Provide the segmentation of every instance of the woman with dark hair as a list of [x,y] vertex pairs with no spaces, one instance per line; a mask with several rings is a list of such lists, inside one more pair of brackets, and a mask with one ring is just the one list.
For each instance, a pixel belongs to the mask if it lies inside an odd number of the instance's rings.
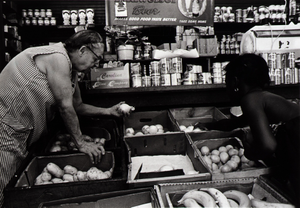
[[28,154],[28,149],[44,135],[47,133],[47,124],[52,120],[58,111],[61,117],[64,122],[66,129],[73,139],[79,150],[89,155],[92,161],[96,163],[100,161],[101,155],[105,154],[104,147],[100,144],[85,141],[86,136],[82,134],[77,115],[95,116],[106,115],[119,117],[123,115],[119,108],[122,102],[109,108],[102,108],[82,103],[80,90],[78,84],[78,76],[77,72],[86,72],[95,67],[99,67],[99,62],[102,57],[104,51],[104,47],[101,36],[97,32],[88,30],[83,30],[76,33],[63,44],[62,42],[52,45],[28,48],[13,58],[6,66],[0,74],[0,206],[2,206],[3,200],[3,190],[22,162]]
[[[276,158],[277,164],[280,164],[287,175],[292,190],[290,194],[294,195],[295,203],[299,204],[300,192],[300,129],[300,108],[299,104],[289,101],[282,97],[264,90],[270,83],[269,70],[267,63],[261,56],[253,54],[243,54],[232,61],[225,67],[226,75],[226,87],[229,96],[234,105],[241,106],[243,115],[236,119],[222,120],[216,123],[208,125],[207,128],[214,129],[229,130],[235,128],[249,126],[251,131],[248,132],[248,136],[244,138],[242,142],[245,149],[245,156],[252,160],[268,160]],[[272,126],[278,127],[276,131]]]

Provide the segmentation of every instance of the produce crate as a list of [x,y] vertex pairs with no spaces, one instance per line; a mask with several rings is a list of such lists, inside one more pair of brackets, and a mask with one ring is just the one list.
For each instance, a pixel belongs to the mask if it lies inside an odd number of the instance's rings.
[[[58,155],[42,156],[35,156],[23,171],[14,176],[4,190],[5,200],[5,207],[23,207],[21,208],[30,207],[37,207],[42,202],[91,194],[127,189],[128,185],[126,184],[127,178],[127,167],[125,163],[124,153],[123,153],[120,148],[113,151],[106,151],[106,155],[102,156],[101,162],[95,165],[91,163],[89,156],[83,153],[78,153]],[[102,180],[84,181],[42,185],[33,185],[35,178],[39,175],[49,162],[53,162],[62,168],[66,165],[71,165],[81,170],[88,170],[90,167],[95,166],[100,169],[105,171],[113,167],[114,170],[111,178]]]
[[[213,107],[191,107],[189,108],[179,108],[169,109],[171,114],[176,122],[177,125],[180,126],[182,125],[186,127],[195,125],[197,122],[202,123],[210,123],[216,121],[218,121],[223,119],[227,119],[229,118],[218,109],[219,108]],[[194,132],[190,132],[188,133],[192,133]]]
[[119,147],[121,146],[121,141],[122,141],[120,133],[120,129],[116,120],[114,119],[108,118],[88,117],[80,117],[79,119],[81,128],[92,127],[104,128],[105,129],[108,131],[111,137],[111,140],[107,141],[105,145],[106,148],[110,148]]
[[92,208],[96,207],[103,208],[111,208],[115,207],[122,208],[131,208],[137,206],[150,206],[154,208],[159,208],[160,206],[157,197],[157,195],[153,188],[143,188],[124,190],[112,192],[97,194],[81,196],[70,198],[52,201],[44,202],[39,205],[39,208],[57,208],[61,207],[72,208]]
[[148,111],[136,112],[132,112],[130,116],[124,118],[124,125],[123,132],[125,137],[127,137],[126,134],[126,129],[129,128],[133,128],[135,132],[139,132],[141,131],[143,126],[148,125],[155,125],[159,124],[163,126],[164,132],[178,132],[179,128],[172,117],[169,111],[167,110],[163,110],[159,111]]
[[[69,136],[70,137],[62,136],[68,134],[65,130],[62,130],[57,132],[57,133],[51,140],[48,144],[45,150],[45,153],[58,154],[66,153],[67,154],[79,152],[77,149],[75,150],[72,149],[69,144],[70,140],[74,145],[73,139]],[[105,138],[105,143],[104,147],[109,150],[110,149],[106,147],[111,140],[111,136],[109,132],[105,129],[99,127],[91,126],[89,127],[83,127],[81,128],[82,134],[90,136],[92,139],[99,138]],[[55,144],[56,142],[60,142],[62,143],[58,146],[65,148],[58,151],[54,151],[54,152],[51,150],[53,146],[57,146]]]
[[[129,163],[128,168],[128,181],[129,187],[140,187],[151,186],[158,183],[167,182],[190,181],[209,180],[211,176],[208,170],[198,158],[193,145],[191,141],[184,132],[175,132],[175,133],[152,135],[129,137],[125,138],[125,144],[127,148],[129,158],[128,159]],[[174,166],[170,171],[162,172],[159,171],[160,167],[164,165]],[[179,158],[184,160],[186,165],[189,164],[190,166],[186,167],[176,160],[172,160],[173,158],[177,159]],[[167,161],[170,157],[172,161]],[[192,171],[193,175],[188,171]],[[140,168],[142,163],[142,168]]]
[[268,174],[272,172],[275,167],[269,167],[262,161],[256,162],[254,166],[251,167],[245,163],[242,168],[240,163],[237,170],[230,172],[221,172],[213,171],[209,165],[205,161],[204,157],[200,150],[203,146],[207,146],[210,151],[217,149],[222,146],[231,145],[238,149],[243,148],[242,142],[238,139],[242,136],[243,132],[240,130],[236,130],[231,132],[219,132],[221,131],[204,132],[200,134],[196,134],[188,135],[191,139],[196,148],[196,151],[200,161],[205,165],[210,172],[213,180],[220,180],[233,178],[256,177],[263,174]]
[[230,190],[236,190],[241,191],[247,194],[247,195],[251,194],[255,198],[264,200],[268,202],[281,203],[290,203],[288,199],[283,196],[275,190],[272,184],[271,184],[262,177],[254,178],[256,177],[248,177],[250,178],[229,179],[225,180],[209,181],[196,182],[186,183],[166,183],[155,185],[154,187],[157,192],[158,197],[161,207],[177,207],[179,206],[177,202],[187,191],[195,189],[206,188],[215,188],[223,192]]

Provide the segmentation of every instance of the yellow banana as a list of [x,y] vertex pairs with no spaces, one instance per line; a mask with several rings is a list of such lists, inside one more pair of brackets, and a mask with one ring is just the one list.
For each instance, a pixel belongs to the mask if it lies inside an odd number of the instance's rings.
[[213,197],[211,196],[207,193],[202,191],[196,190],[191,190],[189,191],[183,195],[183,197],[177,202],[180,204],[182,204],[185,199],[193,199],[198,203],[205,207],[209,207],[212,208],[216,207],[216,203]]
[[197,201],[191,198],[185,198],[187,199],[183,200],[182,204],[187,208],[201,208],[201,206],[196,202]]
[[257,199],[252,199],[251,202],[252,207],[255,208],[295,208],[295,206],[291,204],[281,203],[273,203],[264,201]]
[[231,207],[232,208],[239,208],[239,204],[235,201],[231,199],[228,198],[228,201]]
[[243,192],[236,190],[228,190],[223,193],[228,199],[232,199],[238,202],[240,208],[241,207],[247,207],[245,208],[251,207],[251,202],[248,196]]
[[220,208],[230,208],[230,205],[226,197],[222,192],[215,188],[202,188],[199,190],[207,191],[217,202],[218,200],[218,204]]

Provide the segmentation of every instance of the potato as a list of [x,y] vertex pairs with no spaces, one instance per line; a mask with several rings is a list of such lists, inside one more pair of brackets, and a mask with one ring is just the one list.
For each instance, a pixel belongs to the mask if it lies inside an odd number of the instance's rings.
[[57,152],[61,151],[61,146],[60,145],[56,145],[56,144],[52,146],[49,151],[52,152]]
[[95,167],[91,167],[87,172],[87,176],[88,180],[95,180],[97,179],[99,174],[103,174],[101,173],[103,172]]
[[43,182],[46,182],[51,180],[52,178],[51,174],[47,172],[43,172],[41,175],[41,178]]
[[41,178],[42,174],[41,174],[38,176],[37,177],[35,180],[35,185],[39,185],[43,183],[42,176]]
[[63,183],[64,181],[60,178],[53,178],[51,181],[54,183]]
[[74,167],[70,165],[66,165],[64,168],[64,172],[65,174],[69,174],[73,175],[77,173],[78,172],[77,168]]
[[79,181],[87,181],[88,180],[87,177],[87,173],[83,171],[78,171],[76,175],[77,175],[78,182]]
[[73,175],[69,174],[64,174],[62,178],[64,181],[73,182],[74,180]]
[[110,177],[104,172],[100,172],[97,174],[97,178],[95,179],[106,179]]
[[47,167],[48,172],[57,178],[61,178],[63,176],[64,172],[60,167],[53,163],[48,163],[46,167]]

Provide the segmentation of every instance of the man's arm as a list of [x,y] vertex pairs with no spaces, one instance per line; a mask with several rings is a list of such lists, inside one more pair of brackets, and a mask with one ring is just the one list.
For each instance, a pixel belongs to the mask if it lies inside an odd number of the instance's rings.
[[89,143],[84,141],[80,128],[79,121],[75,110],[73,106],[73,99],[72,86],[70,78],[70,70],[69,65],[65,57],[61,54],[50,54],[52,55],[42,56],[42,60],[43,66],[46,71],[46,73],[50,88],[53,93],[55,99],[61,116],[64,122],[65,126],[67,130],[71,135],[75,142],[81,152],[85,152],[90,156],[93,161],[97,163],[100,159],[101,153],[104,154],[104,147]]

